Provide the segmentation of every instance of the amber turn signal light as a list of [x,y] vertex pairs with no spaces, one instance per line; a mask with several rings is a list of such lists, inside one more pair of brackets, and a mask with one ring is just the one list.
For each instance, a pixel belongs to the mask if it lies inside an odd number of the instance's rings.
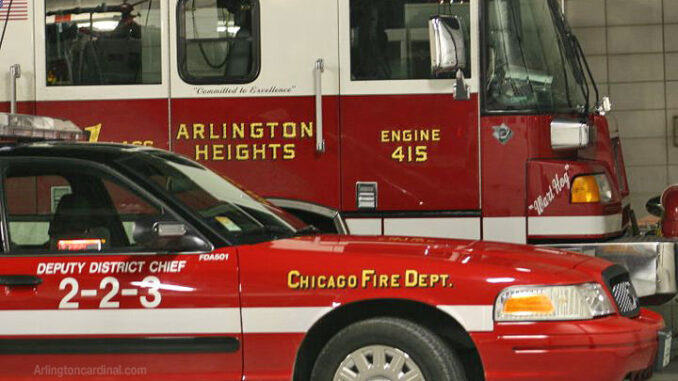
[[580,176],[575,178],[571,189],[571,203],[600,203],[600,190],[597,182],[595,176]]
[[550,314],[554,312],[554,307],[550,299],[547,295],[543,295],[537,294],[538,295],[514,296],[510,297],[504,304],[503,312],[507,314],[520,314],[524,313],[533,314],[535,313],[540,314]]

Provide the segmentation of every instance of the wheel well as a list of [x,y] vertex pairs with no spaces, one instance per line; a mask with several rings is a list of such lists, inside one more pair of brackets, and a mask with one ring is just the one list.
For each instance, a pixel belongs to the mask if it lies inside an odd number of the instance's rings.
[[456,320],[435,307],[422,303],[413,301],[393,299],[384,299],[358,302],[345,305],[334,310],[320,320],[310,329],[302,343],[296,357],[293,381],[305,381],[309,380],[312,369],[319,352],[334,335],[344,328],[353,323],[367,319],[378,317],[395,317],[405,319],[422,325],[441,337],[450,348],[454,349],[464,366],[468,380],[484,380],[484,373],[481,359],[471,338],[465,330]]

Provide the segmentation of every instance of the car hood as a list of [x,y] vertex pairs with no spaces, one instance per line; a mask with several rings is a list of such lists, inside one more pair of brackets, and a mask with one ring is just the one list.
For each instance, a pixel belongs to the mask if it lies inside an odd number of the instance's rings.
[[452,240],[410,237],[368,237],[323,235],[276,241],[270,243],[274,248],[323,253],[346,257],[363,256],[373,261],[386,257],[393,258],[454,263],[509,269],[513,271],[540,271],[554,274],[575,268],[585,262],[597,260],[591,257],[555,249],[513,244],[481,241]]

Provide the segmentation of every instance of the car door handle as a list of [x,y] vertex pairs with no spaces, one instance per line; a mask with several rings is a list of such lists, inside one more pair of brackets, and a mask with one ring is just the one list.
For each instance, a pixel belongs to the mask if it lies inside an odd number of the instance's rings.
[[43,281],[40,277],[28,275],[5,275],[0,277],[0,285],[9,286],[11,287],[16,286],[36,286],[40,285]]

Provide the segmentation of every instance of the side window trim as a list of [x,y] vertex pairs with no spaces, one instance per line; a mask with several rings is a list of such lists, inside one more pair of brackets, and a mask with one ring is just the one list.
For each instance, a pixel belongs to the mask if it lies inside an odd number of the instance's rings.
[[205,237],[203,233],[170,208],[162,201],[120,173],[106,166],[80,159],[66,158],[45,158],[13,157],[11,158],[0,158],[0,205],[3,251],[0,256],[10,256],[14,257],[25,256],[52,256],[56,255],[71,256],[96,255],[154,255],[154,251],[138,251],[121,249],[108,252],[96,251],[97,252],[84,251],[80,252],[30,253],[12,254],[10,244],[7,202],[5,186],[6,174],[11,164],[18,163],[22,164],[31,163],[48,163],[52,165],[56,162],[67,163],[82,167],[88,167],[103,174],[108,177],[115,180],[153,206],[169,213],[178,221],[191,229],[209,245],[208,249],[199,253],[192,253],[178,251],[169,253],[178,255],[189,254],[202,254],[214,251],[214,244]]
[[261,68],[261,37],[260,0],[252,0],[251,19],[252,59],[253,65],[248,75],[241,77],[235,77],[229,78],[225,76],[219,77],[197,77],[190,74],[187,68],[187,57],[185,31],[186,27],[185,22],[185,17],[186,3],[194,0],[178,0],[176,8],[176,29],[177,69],[179,76],[185,83],[197,85],[245,84],[254,82],[258,78]]

